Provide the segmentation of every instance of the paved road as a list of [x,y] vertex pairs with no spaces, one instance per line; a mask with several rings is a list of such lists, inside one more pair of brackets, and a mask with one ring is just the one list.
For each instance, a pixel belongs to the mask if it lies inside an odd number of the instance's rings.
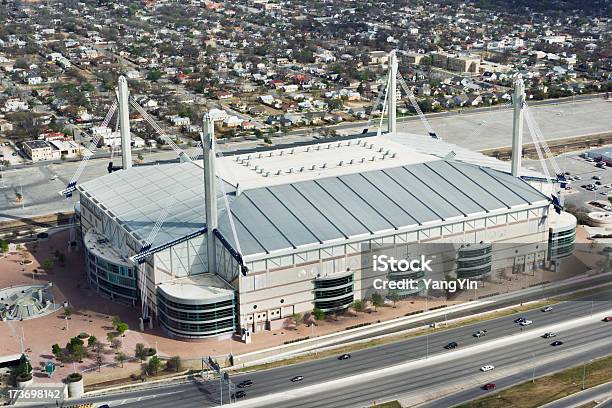
[[[487,394],[481,387],[486,383],[493,381],[503,386],[497,378],[495,370],[506,370],[518,367],[520,371],[512,376],[523,382],[531,378],[533,362],[536,361],[536,375],[539,368],[537,361],[556,354],[555,362],[551,363],[549,369],[562,369],[568,366],[579,365],[582,361],[602,356],[611,353],[608,345],[604,344],[595,348],[588,348],[577,356],[565,354],[594,342],[604,343],[609,335],[609,328],[600,322],[595,324],[564,332],[561,338],[566,343],[562,346],[556,347],[550,346],[550,340],[538,338],[474,355],[413,370],[406,371],[403,376],[394,376],[372,381],[364,388],[362,384],[276,404],[274,408],[289,408],[298,406],[302,408],[318,408],[332,406],[336,408],[349,408],[369,406],[373,402],[399,398],[405,396],[412,397],[421,393],[436,395],[440,387],[458,382],[469,386],[479,396]],[[481,373],[478,368],[490,364],[496,367],[491,373]],[[446,401],[435,407],[439,408],[453,406],[453,402]],[[536,356],[534,361],[532,353]]]
[[568,408],[579,407],[593,401],[605,401],[609,399],[612,401],[612,381],[599,386],[588,389],[561,399],[548,404],[540,408]]
[[[236,375],[232,379],[236,384],[248,378],[255,382],[252,388],[247,389],[247,398],[292,390],[307,385],[311,385],[423,358],[442,353],[452,353],[442,347],[452,341],[459,343],[459,348],[521,333],[521,327],[513,323],[516,315],[496,319],[389,344],[354,352],[350,360],[340,361],[333,357],[247,374]],[[159,389],[125,392],[115,396],[102,396],[86,401],[105,402],[112,406],[157,408],[172,407],[211,406],[219,403],[219,385],[218,381],[194,382],[164,387]],[[533,325],[523,330],[537,330],[545,324],[549,325],[582,316],[588,316],[591,312],[612,309],[612,290],[587,299],[567,302],[556,305],[553,311],[545,313],[538,310],[521,314],[534,321]],[[312,407],[337,406],[355,406],[356,398],[362,398],[364,402],[389,396],[391,392],[399,392],[403,390],[401,383],[407,381],[394,379],[393,386],[383,386],[379,384],[355,391],[355,397],[343,405],[329,405],[324,399],[336,400],[332,393],[319,401]],[[505,364],[506,358],[510,358],[512,354],[505,350],[497,356],[485,353],[480,358],[494,359],[493,364]],[[438,374],[447,371],[446,367],[433,366],[426,368],[437,374],[427,377],[434,385]],[[484,328],[488,330],[487,336],[481,339],[474,338],[472,333]],[[578,344],[574,336],[568,336],[564,333],[559,336],[569,344]],[[300,383],[294,384],[288,380],[297,374],[306,377]],[[420,372],[417,380],[408,381],[418,386],[422,380]],[[599,337],[600,325],[595,325],[594,332]],[[585,341],[594,340],[595,337],[582,336]],[[470,369],[484,365],[479,362],[472,365]],[[181,393],[166,395],[160,395],[176,391]],[[227,399],[227,389],[223,390]],[[137,397],[146,400],[136,401]],[[303,406],[299,404],[286,406]],[[156,398],[149,399],[152,394]]]

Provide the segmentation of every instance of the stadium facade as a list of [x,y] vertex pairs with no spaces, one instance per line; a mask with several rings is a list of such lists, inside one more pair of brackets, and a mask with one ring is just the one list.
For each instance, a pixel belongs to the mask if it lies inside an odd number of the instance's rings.
[[[89,282],[98,292],[114,300],[143,305],[143,316],[160,325],[172,336],[194,339],[281,328],[294,313],[310,312],[315,308],[331,312],[348,308],[354,300],[367,298],[376,291],[386,296],[417,296],[423,292],[422,286],[394,292],[374,290],[374,279],[423,278],[418,272],[375,272],[371,256],[385,252],[404,259],[426,255],[437,259],[437,272],[442,279],[488,279],[494,270],[505,267],[516,273],[551,264],[573,251],[576,221],[572,215],[555,212],[550,199],[550,184],[538,174],[523,171],[519,177],[513,176],[509,164],[430,137],[396,132],[218,158],[211,142],[212,129],[207,129],[203,161],[126,168],[80,185],[80,224],[87,260]],[[133,261],[146,245],[149,250],[141,263]],[[455,257],[436,256],[452,246]],[[501,250],[491,251],[493,244],[503,244]],[[156,233],[161,213],[164,222]]]

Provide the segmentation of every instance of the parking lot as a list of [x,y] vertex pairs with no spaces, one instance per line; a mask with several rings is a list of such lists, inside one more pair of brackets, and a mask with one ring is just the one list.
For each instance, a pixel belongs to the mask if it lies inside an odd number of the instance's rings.
[[24,160],[10,145],[6,145],[6,143],[0,143],[0,162],[5,161],[9,161],[10,165],[23,164]]
[[[562,171],[570,173],[568,177],[580,179],[570,181],[571,189],[563,192],[565,200],[565,204],[570,204],[593,211],[601,210],[596,207],[588,204],[588,202],[593,201],[610,204],[607,197],[612,197],[612,167],[603,168],[597,167],[595,162],[591,162],[580,156],[582,152],[574,152],[555,157],[556,161]],[[530,160],[525,160],[523,166],[536,171],[541,171],[541,167],[538,161]],[[596,190],[590,191],[583,187],[590,184],[596,185]],[[549,159],[547,162],[551,176],[554,172]]]

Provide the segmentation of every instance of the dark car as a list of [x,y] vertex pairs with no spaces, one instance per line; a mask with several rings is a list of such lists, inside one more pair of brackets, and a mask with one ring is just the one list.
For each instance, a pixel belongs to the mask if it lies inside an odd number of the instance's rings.
[[346,360],[351,358],[351,355],[349,354],[344,354],[340,356],[339,355],[338,360]]
[[483,389],[488,390],[494,389],[496,388],[496,384],[494,383],[488,383],[483,386]]
[[296,376],[292,378],[291,377],[291,382],[298,382],[303,380],[305,378],[302,376]]
[[458,347],[458,343],[456,342],[451,342],[444,346],[445,349],[450,350],[455,348]]
[[253,381],[251,380],[245,380],[238,384],[239,389],[240,388],[247,388],[253,385]]
[[246,392],[244,391],[238,391],[234,394],[234,398],[238,399],[241,398],[245,397],[246,396]]
[[563,342],[561,341],[555,341],[551,343],[551,346],[558,346],[563,345]]

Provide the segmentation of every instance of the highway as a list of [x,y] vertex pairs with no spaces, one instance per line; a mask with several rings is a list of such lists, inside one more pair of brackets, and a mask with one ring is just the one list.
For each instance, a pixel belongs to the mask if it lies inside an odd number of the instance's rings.
[[595,387],[590,388],[553,402],[546,405],[540,408],[562,408],[579,407],[592,401],[607,402],[612,406],[612,382],[608,382]]
[[[485,364],[494,364],[499,368],[533,360],[532,351],[539,357],[574,349],[609,337],[612,325],[602,322],[593,323],[583,328],[560,333],[557,339],[566,342],[562,347],[551,347],[548,340],[539,338],[494,350],[486,350],[489,341],[528,332],[539,334],[543,327],[601,311],[612,310],[612,289],[589,298],[560,303],[550,313],[536,310],[520,314],[535,323],[523,329],[513,322],[517,315],[503,317],[454,329],[446,330],[393,343],[353,352],[349,360],[339,361],[336,356],[278,368],[232,376],[234,384],[249,379],[254,383],[252,387],[245,389],[247,396],[243,401],[273,393],[300,394],[300,388],[400,364],[455,351],[447,351],[442,347],[452,341],[458,342],[460,350],[467,346],[481,344],[484,351],[476,357],[464,358],[443,363],[428,365],[418,370],[416,378],[397,376],[369,383],[367,387],[360,385],[354,389],[342,388],[294,400],[275,403],[275,407],[328,407],[352,407],[366,405],[374,401],[439,386],[445,382],[475,375],[481,383],[487,382],[487,375],[478,373],[478,368]],[[194,381],[184,384],[174,384],[160,388],[122,392],[116,395],[107,395],[84,400],[128,408],[135,407],[145,407],[150,408],[212,406],[220,403],[218,381]],[[612,353],[608,342],[606,349],[594,348],[588,352],[588,359]],[[474,332],[486,328],[488,332],[484,338],[478,339],[472,336]],[[294,384],[289,380],[296,375],[304,376],[304,380]],[[583,357],[572,357],[568,363],[572,364]],[[224,387],[224,398],[227,402],[227,389]],[[559,362],[566,360],[559,354]]]
[[[467,387],[473,391],[472,397],[488,395],[481,387],[488,382],[494,382],[500,386],[506,385],[497,378],[496,370],[518,368],[520,372],[511,375],[521,382],[531,379],[533,363],[536,363],[536,373],[544,368],[538,366],[538,361],[547,356],[554,356],[554,362],[549,365],[556,370],[581,364],[581,362],[612,352],[608,342],[610,328],[603,327],[604,323],[599,322],[563,333],[559,337],[565,344],[558,347],[550,346],[551,340],[543,339],[535,339],[518,343],[508,347],[483,352],[475,356],[471,356],[405,372],[404,376],[390,376],[386,378],[369,382],[367,388],[361,384],[280,403],[274,404],[275,408],[293,407],[298,406],[303,408],[331,406],[336,407],[354,407],[367,406],[373,402],[404,397],[414,398],[421,395],[425,398],[439,395],[440,389],[446,386]],[[440,403],[427,406],[445,408],[463,402],[463,399],[449,398]],[[583,346],[587,346],[596,342],[602,343],[597,347],[589,348],[584,352],[575,355],[570,352]],[[478,368],[488,364],[495,365],[495,370],[487,373],[480,372]]]

